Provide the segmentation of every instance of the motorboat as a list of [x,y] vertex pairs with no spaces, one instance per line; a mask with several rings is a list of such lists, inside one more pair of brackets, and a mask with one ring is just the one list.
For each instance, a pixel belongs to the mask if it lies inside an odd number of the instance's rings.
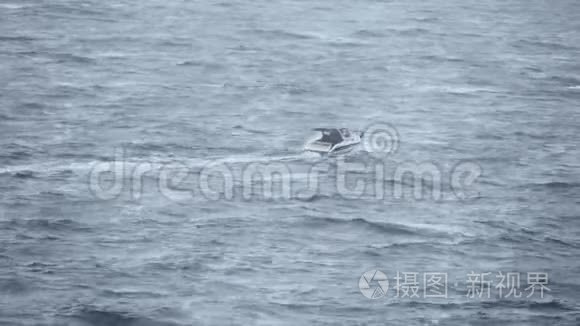
[[314,152],[324,154],[328,154],[348,151],[361,142],[362,132],[351,131],[346,128],[317,128],[313,130],[321,134],[306,144],[304,148],[305,151]]

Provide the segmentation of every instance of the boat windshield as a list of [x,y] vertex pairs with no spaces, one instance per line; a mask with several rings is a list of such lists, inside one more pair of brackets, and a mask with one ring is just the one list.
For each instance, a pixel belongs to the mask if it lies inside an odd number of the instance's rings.
[[335,144],[339,143],[343,141],[342,137],[339,131],[335,129],[331,129],[333,130],[328,130],[322,131],[322,138],[319,139],[319,141],[328,143]]
[[340,129],[341,132],[344,137],[348,138],[352,135],[350,135],[350,131],[348,129],[344,128]]

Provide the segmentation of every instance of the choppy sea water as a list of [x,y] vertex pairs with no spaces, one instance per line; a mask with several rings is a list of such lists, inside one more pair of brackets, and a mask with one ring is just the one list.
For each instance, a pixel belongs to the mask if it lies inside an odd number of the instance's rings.
[[[0,1],[0,325],[578,325],[580,323],[580,3],[576,1]],[[347,127],[363,131],[374,123],[396,129],[389,153],[369,153],[363,147],[341,157],[316,157],[301,152],[312,127]],[[260,186],[268,186],[269,180],[244,180],[243,174],[253,164],[288,168],[291,177],[290,195],[269,198]],[[360,289],[362,273],[379,269],[390,281],[384,298],[367,299]],[[498,272],[521,274],[521,297],[497,294]],[[427,193],[414,196],[415,182],[396,177],[399,167],[413,165],[411,172],[427,168],[428,177],[441,173],[439,182],[416,174]],[[445,298],[426,298],[426,273],[445,273],[447,277]],[[528,297],[528,273],[546,273],[548,291]],[[476,180],[454,180],[457,165],[478,171]],[[314,192],[303,192],[315,166],[320,171],[319,188]],[[226,167],[233,176],[220,191],[219,169]],[[337,172],[346,163],[364,168],[346,175]],[[474,274],[491,273],[477,283],[480,292],[473,298]],[[358,180],[371,190],[352,195]],[[93,173],[107,165],[119,173]],[[398,273],[408,286],[395,288]],[[490,298],[480,283],[490,280]],[[112,186],[100,192],[95,182]],[[382,288],[375,278],[368,287]]]

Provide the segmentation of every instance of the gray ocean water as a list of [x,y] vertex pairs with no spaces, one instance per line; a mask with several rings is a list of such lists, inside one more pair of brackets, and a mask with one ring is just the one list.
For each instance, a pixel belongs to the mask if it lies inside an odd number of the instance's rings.
[[[0,325],[580,325],[580,149],[580,2],[574,0],[324,1],[192,1],[0,0]],[[363,130],[375,122],[397,129],[396,149],[380,158],[359,148],[342,159],[363,164],[383,162],[387,171],[384,177],[367,171],[350,174],[370,186],[384,179],[385,194],[380,198],[371,192],[349,199],[337,188],[339,158],[313,157],[301,151],[312,127],[346,127]],[[304,186],[309,168],[321,162],[331,168],[321,176],[321,189],[308,195],[274,199],[242,195],[248,186],[234,179],[232,198],[219,191],[214,199],[193,191],[205,166],[216,162],[238,172],[253,163],[287,165],[296,181]],[[470,298],[468,273],[489,273],[491,281],[499,271],[521,273],[521,292],[527,287],[527,273],[547,273],[549,291],[541,296]],[[388,178],[388,172],[410,162],[436,165],[442,173],[439,197],[394,196],[391,188],[413,191],[414,184]],[[446,298],[397,297],[394,287],[397,272],[417,272],[422,285],[424,273],[448,274]],[[95,191],[92,171],[113,162],[123,162],[126,171],[140,166],[146,173],[136,179],[126,172],[97,180],[122,187],[104,195]],[[375,269],[386,273],[391,287],[383,298],[370,300],[359,289],[361,274]],[[481,175],[458,195],[448,176],[461,161],[480,169]],[[185,181],[177,182],[174,174],[187,169]]]

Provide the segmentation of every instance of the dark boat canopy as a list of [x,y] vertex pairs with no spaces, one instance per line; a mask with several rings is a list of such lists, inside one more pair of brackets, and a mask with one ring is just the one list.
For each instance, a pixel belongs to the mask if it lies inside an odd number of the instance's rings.
[[328,143],[335,144],[339,143],[343,141],[342,133],[338,130],[340,129],[332,128],[315,128],[314,131],[318,131],[322,133],[322,137],[317,141]]

